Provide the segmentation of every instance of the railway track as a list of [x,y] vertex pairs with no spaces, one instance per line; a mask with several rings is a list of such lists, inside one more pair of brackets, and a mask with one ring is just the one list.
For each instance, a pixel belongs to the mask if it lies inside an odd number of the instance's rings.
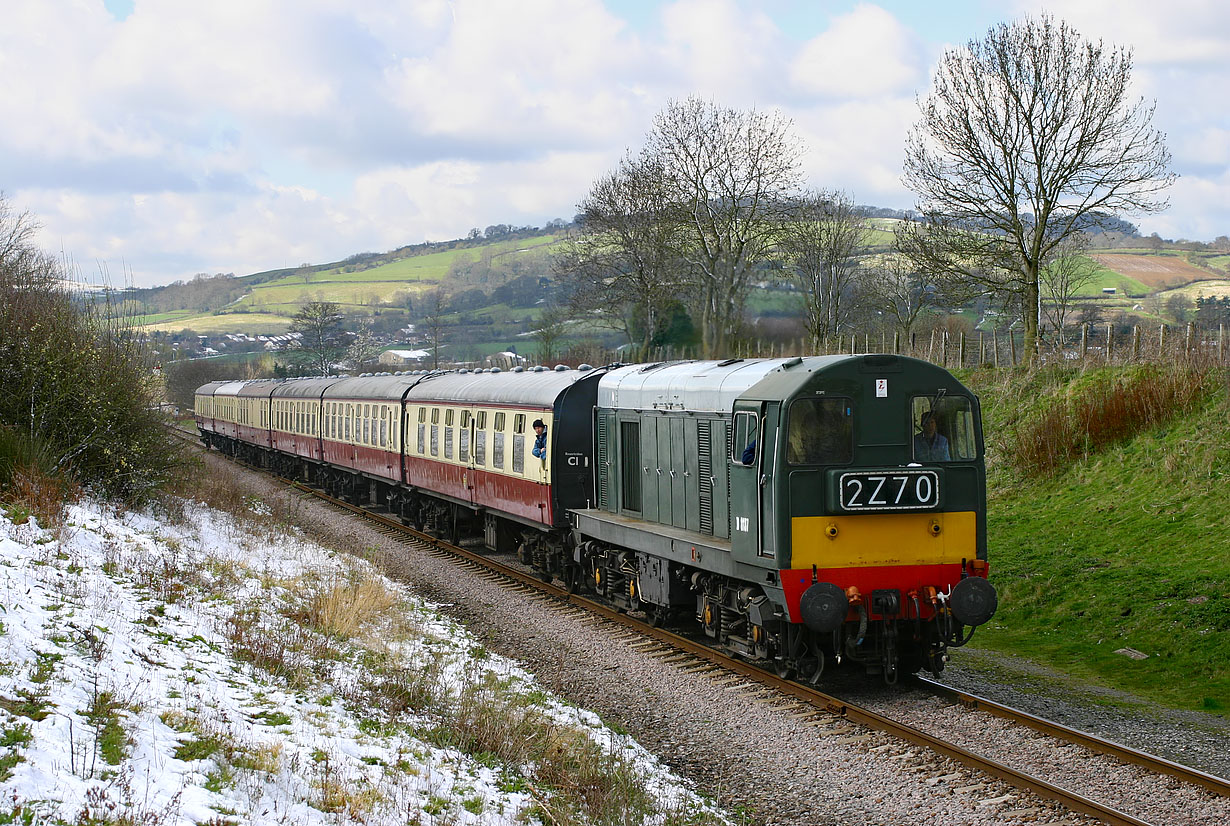
[[[783,679],[748,662],[731,657],[669,629],[656,628],[598,602],[542,580],[529,571],[418,532],[389,517],[331,497],[302,483],[290,482],[293,487],[362,517],[393,538],[408,541],[435,555],[453,557],[491,579],[501,579],[519,589],[564,606],[573,606],[625,632],[620,637],[635,647],[653,651],[653,655],[678,666],[691,659],[696,669],[737,675],[743,683],[759,685],[777,697],[788,697],[810,716],[825,715],[879,731],[948,758],[977,771],[1114,826],[1156,826],[1110,806],[974,752],[849,701],[802,684]],[[977,696],[954,690],[928,680],[918,679],[928,690],[972,710],[994,715],[1028,727],[1052,737],[1203,788],[1230,798],[1229,781],[1075,730]]]
[[[654,627],[555,584],[541,581],[533,572],[411,530],[397,519],[333,498],[300,482],[286,481],[293,488],[366,519],[385,535],[411,544],[430,554],[453,558],[487,578],[500,581],[553,606],[578,611],[615,630],[621,641],[662,661],[690,671],[707,672],[728,689],[761,693],[777,702],[793,703],[791,711],[803,722],[825,719],[857,724],[946,757],[983,774],[1109,824],[1160,826],[1086,796],[962,747],[850,701],[795,682],[784,680],[747,662],[726,655],[692,639],[666,629]],[[933,694],[971,710],[1000,717],[1066,743],[1070,743],[1229,798],[1230,781],[1051,722],[1019,710],[920,678],[917,683]],[[846,739],[857,743],[862,738],[857,735]]]

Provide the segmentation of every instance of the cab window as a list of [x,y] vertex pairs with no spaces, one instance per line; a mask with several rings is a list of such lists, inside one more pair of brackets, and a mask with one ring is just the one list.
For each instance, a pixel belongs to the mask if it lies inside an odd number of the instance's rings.
[[913,461],[921,463],[959,461],[970,461],[977,457],[977,449],[973,405],[968,397],[936,394],[936,396],[916,396],[911,399],[912,451]]
[[796,399],[789,407],[787,427],[786,450],[787,462],[794,465],[842,464],[851,462],[853,451],[852,402],[843,398],[824,397]]
[[733,436],[731,444],[731,462],[748,465],[754,464],[757,450],[756,442],[758,430],[758,419],[757,414],[750,412],[736,412],[734,420]]

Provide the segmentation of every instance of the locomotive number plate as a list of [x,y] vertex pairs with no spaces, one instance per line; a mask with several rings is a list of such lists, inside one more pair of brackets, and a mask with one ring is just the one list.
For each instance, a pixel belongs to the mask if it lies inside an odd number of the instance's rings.
[[940,501],[939,474],[933,470],[895,470],[890,472],[854,472],[841,474],[839,481],[840,507],[846,510],[903,510],[936,508]]

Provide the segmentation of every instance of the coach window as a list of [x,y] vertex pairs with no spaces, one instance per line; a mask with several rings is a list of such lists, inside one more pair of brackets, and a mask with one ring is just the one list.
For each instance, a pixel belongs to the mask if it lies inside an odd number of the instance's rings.
[[388,409],[382,405],[380,409],[380,421],[379,444],[382,447],[387,447],[388,439]]
[[462,410],[459,415],[458,450],[458,459],[462,462],[469,462],[470,446],[470,430],[469,426],[471,417],[470,411],[466,410]]
[[432,408],[431,413],[430,448],[430,452],[432,456],[439,456],[439,432],[440,408]]
[[504,412],[496,412],[494,418],[493,449],[492,466],[496,468],[503,469],[505,465],[504,455],[505,453],[505,432],[506,416]]
[[444,457],[447,459],[452,459],[454,454],[454,409],[447,409],[445,413],[444,448]]
[[515,414],[513,422],[512,461],[512,472],[517,473],[524,473],[525,435],[524,436],[526,414]]
[[475,415],[475,443],[474,447],[475,459],[475,463],[479,465],[486,465],[486,450],[487,436],[486,429],[487,415],[486,411],[478,411]]

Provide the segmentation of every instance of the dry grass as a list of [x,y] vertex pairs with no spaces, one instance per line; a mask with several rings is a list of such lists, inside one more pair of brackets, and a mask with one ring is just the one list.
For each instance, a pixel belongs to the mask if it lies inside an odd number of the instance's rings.
[[398,597],[388,589],[382,580],[366,570],[352,570],[346,578],[339,576],[312,589],[300,616],[296,618],[331,636],[345,638],[357,636],[364,627],[382,618],[398,601]]
[[1149,365],[1126,369],[1091,373],[1082,380],[1071,382],[1063,395],[1055,396],[1023,414],[1003,443],[1008,458],[1015,467],[1029,473],[1051,474],[1072,463],[1162,424],[1193,409],[1209,397],[1215,386],[1215,372],[1199,364]]
[[49,475],[33,467],[18,467],[13,470],[8,486],[0,492],[0,501],[14,522],[24,522],[29,515],[35,517],[41,526],[56,531],[63,527],[66,508],[80,499],[82,489],[67,475]]

